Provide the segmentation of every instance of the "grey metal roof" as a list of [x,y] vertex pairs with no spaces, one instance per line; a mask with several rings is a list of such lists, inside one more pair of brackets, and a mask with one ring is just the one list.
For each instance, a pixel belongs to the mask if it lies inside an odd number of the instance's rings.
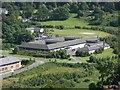
[[57,38],[45,39],[45,42],[49,42],[47,43],[52,42],[61,42],[65,41],[64,37],[55,37]]
[[[39,41],[35,42],[27,43],[19,45],[20,48],[35,49],[41,50],[39,49],[44,50],[51,50],[64,47],[75,45],[79,44],[86,43],[86,41],[87,40],[97,40],[97,38],[95,37],[90,37],[79,39],[70,40],[66,41],[61,41],[62,40],[64,39],[60,37],[53,39],[48,39],[45,41],[44,39],[44,41],[43,40],[44,44]],[[93,43],[87,43],[88,44],[91,46],[87,48],[89,49],[87,50],[94,50],[103,46],[103,42],[97,41],[99,42]],[[49,44],[47,44],[45,42],[47,42],[48,41],[49,42],[53,42]],[[106,44],[105,43],[105,47],[110,45]],[[60,40],[61,42],[58,41]]]
[[32,49],[36,49],[41,50],[39,49],[48,50],[48,48],[46,44],[42,44],[34,43],[27,43],[19,45],[20,48],[25,48]]
[[63,47],[70,46],[78,44],[85,43],[85,41],[81,39],[76,39],[74,40],[67,41],[61,42],[59,42],[47,45],[49,49],[54,49]]
[[0,66],[1,66],[12,63],[18,62],[21,61],[17,58],[12,56],[6,56],[8,57],[0,58]]
[[83,43],[85,43],[85,41],[81,39],[77,39],[68,41],[59,42],[50,44],[46,44],[32,43],[27,43],[19,45],[20,48],[24,48],[35,49],[39,49],[48,50],[60,48],[64,47],[78,44]]
[[46,44],[45,40],[37,40],[33,42],[27,42],[32,44],[34,43],[37,44]]
[[[81,49],[81,50],[90,51],[95,50],[99,48],[103,47],[103,42],[100,42],[96,43],[87,43],[87,46],[86,46],[82,48]],[[105,47],[109,47],[110,46],[106,43],[105,42]]]

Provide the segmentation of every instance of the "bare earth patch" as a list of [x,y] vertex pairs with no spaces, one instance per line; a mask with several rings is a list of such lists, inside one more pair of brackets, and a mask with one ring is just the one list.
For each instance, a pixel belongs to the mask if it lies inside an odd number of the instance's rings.
[[89,32],[82,32],[79,34],[91,35],[95,34],[97,33]]

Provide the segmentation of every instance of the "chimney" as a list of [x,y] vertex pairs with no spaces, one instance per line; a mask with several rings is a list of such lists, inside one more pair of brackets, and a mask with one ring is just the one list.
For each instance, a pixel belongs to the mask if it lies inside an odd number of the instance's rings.
[[103,41],[103,50],[105,47],[105,38]]

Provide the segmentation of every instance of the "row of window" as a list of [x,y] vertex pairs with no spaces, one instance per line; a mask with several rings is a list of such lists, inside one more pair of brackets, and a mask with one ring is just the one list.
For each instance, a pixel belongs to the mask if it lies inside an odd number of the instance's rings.
[[[5,68],[1,68],[0,71],[1,72],[9,70],[8,69],[8,67],[3,67]],[[19,66],[19,64],[17,64],[16,67],[17,69]],[[13,66],[11,66],[10,69],[13,69]]]

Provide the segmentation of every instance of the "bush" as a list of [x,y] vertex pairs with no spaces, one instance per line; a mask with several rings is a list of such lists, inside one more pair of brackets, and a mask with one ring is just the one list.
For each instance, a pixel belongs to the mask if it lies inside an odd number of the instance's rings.
[[17,54],[19,52],[19,48],[17,46],[13,49],[15,50],[12,50],[13,54]]
[[105,50],[103,48],[99,48],[95,50],[95,54],[99,54],[103,52]]
[[81,29],[81,26],[74,26],[76,27],[74,28]]
[[76,52],[76,56],[78,56],[85,57],[91,55],[87,52],[81,51],[79,48]]
[[97,58],[92,56],[90,56],[89,61],[90,62],[96,63],[97,62]]
[[89,79],[85,79],[84,82],[89,82],[90,80]]
[[62,25],[56,25],[55,28],[58,29],[64,29],[64,26]]
[[41,25],[37,27],[41,28],[54,28],[54,26],[52,25]]

